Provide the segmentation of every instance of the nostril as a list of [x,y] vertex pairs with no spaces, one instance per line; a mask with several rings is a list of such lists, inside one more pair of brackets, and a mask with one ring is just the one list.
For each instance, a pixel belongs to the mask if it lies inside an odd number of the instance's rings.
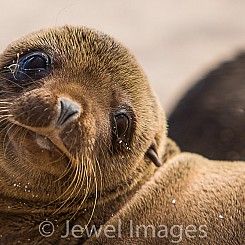
[[78,114],[80,110],[80,106],[75,102],[67,98],[61,98],[60,101],[60,114],[58,119],[56,123],[56,127],[60,127],[66,122],[70,119],[75,119]]

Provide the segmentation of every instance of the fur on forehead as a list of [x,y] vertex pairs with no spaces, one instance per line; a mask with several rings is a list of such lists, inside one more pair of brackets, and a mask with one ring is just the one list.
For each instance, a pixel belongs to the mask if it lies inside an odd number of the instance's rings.
[[[17,59],[17,54],[21,55],[34,50],[44,50],[50,54],[54,63],[54,73],[58,73],[58,77],[75,80],[83,74],[88,75],[92,80],[99,81],[92,84],[92,87],[97,86],[101,89],[110,90],[115,86],[120,87],[122,92],[128,95],[132,104],[137,107],[139,114],[149,114],[149,123],[154,121],[159,113],[159,104],[150,86],[146,76],[132,54],[120,42],[101,32],[84,27],[80,27],[64,26],[65,27],[45,29],[35,32],[16,41],[10,45],[0,57],[0,68],[8,63],[12,62]],[[143,102],[144,107],[141,106]]]
[[[66,76],[74,76],[78,75],[78,72],[86,72],[93,76],[100,74],[102,76],[105,74],[109,75],[113,83],[122,83],[125,90],[145,91],[150,88],[146,77],[142,70],[139,66],[134,57],[122,44],[104,33],[84,27],[80,27],[64,26],[65,27],[45,29],[35,32],[16,41],[10,45],[1,56],[0,61],[0,67],[17,59],[17,54],[20,55],[27,53],[34,50],[44,50],[50,54],[57,68],[62,67],[63,75]],[[66,71],[72,69],[72,73]]]

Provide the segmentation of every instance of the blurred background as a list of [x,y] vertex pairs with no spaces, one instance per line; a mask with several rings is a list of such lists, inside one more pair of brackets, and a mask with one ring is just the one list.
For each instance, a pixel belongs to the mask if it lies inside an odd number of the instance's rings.
[[122,42],[133,52],[149,78],[166,111],[169,112],[179,98],[190,85],[206,71],[215,66],[219,61],[231,57],[241,49],[245,48],[245,0],[227,0],[151,0],[106,0],[102,1],[96,0],[85,1],[81,0],[44,0],[40,1],[34,0],[0,0],[1,6],[0,29],[0,51],[2,52],[10,42],[28,33],[45,27],[60,26],[65,24],[82,25],[98,29],[113,36]]

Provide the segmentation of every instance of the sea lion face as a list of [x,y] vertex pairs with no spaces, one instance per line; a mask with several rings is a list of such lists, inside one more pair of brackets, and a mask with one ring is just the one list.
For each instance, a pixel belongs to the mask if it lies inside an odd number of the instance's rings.
[[[49,200],[87,197],[95,194],[99,189],[102,193],[115,191],[117,187],[131,186],[148,166],[145,153],[155,139],[158,147],[164,142],[165,128],[164,117],[144,74],[131,54],[122,45],[106,35],[86,28],[65,27],[55,29],[44,30],[30,35],[10,45],[0,58],[1,75],[0,80],[1,134],[0,165],[9,186],[4,192],[11,195],[27,199],[37,198],[45,202]],[[29,192],[21,188],[16,189],[15,182],[23,186],[28,184]]]

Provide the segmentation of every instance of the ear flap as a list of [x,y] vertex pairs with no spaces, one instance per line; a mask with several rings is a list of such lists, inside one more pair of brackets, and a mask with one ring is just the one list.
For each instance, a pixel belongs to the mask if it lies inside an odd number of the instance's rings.
[[148,149],[145,155],[158,167],[162,166],[162,163],[158,156],[157,150],[156,148],[156,144],[155,140],[154,140],[150,147]]

